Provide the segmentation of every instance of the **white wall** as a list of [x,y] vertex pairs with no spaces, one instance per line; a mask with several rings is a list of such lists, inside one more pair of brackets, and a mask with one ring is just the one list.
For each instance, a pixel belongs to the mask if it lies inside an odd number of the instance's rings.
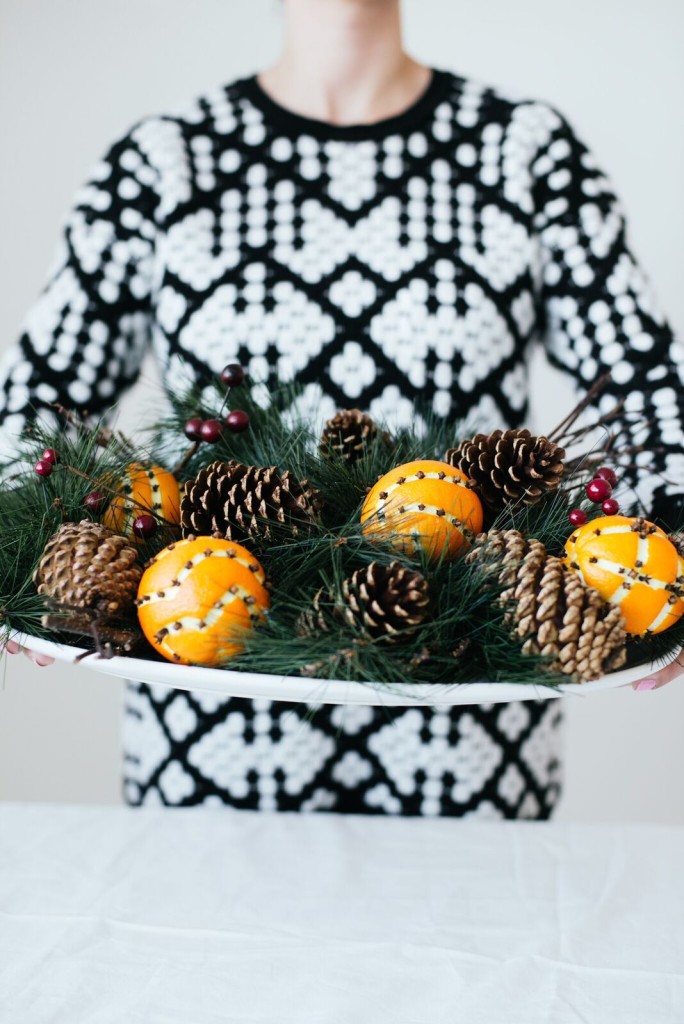
[[[275,0],[0,0],[0,282],[0,338],[7,345],[16,337],[23,314],[41,286],[65,210],[84,173],[111,140],[144,114],[159,112],[210,87],[262,67],[277,53],[280,20]],[[681,129],[684,71],[681,60],[684,10],[679,0],[623,0],[527,1],[405,0],[409,48],[423,61],[554,103],[564,111],[613,176],[630,215],[632,240],[679,332],[684,328],[684,291],[680,283],[684,253],[684,134]],[[118,801],[120,688],[115,682],[83,670],[38,670],[22,658],[7,659],[4,690],[0,691],[0,799]],[[567,701],[566,793],[560,814],[564,819],[684,821],[684,743],[684,680],[654,694],[615,693]],[[538,426],[549,427],[570,397],[565,383],[540,364],[535,369],[535,410]],[[154,409],[156,387],[151,369],[127,407]]]

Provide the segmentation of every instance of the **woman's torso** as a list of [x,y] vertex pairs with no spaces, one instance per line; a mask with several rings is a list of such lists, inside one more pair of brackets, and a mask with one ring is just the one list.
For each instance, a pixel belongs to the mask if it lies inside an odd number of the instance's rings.
[[[257,380],[296,379],[306,385],[298,410],[320,422],[344,406],[359,406],[394,425],[413,423],[417,399],[438,414],[494,427],[523,421],[527,399],[525,349],[536,328],[539,257],[533,222],[529,157],[552,130],[554,114],[539,104],[516,105],[466,80],[438,71],[425,95],[405,114],[374,126],[335,129],[291,114],[272,103],[252,78],[217,91],[182,116],[145,121],[130,135],[135,147],[118,158],[134,175],[116,186],[126,194],[157,172],[150,299],[155,354],[169,385],[218,373],[226,362],[240,361]],[[445,710],[307,707],[176,694],[131,684],[125,722],[126,794],[130,802],[223,803],[245,808],[382,813],[547,817],[559,795],[559,708],[553,701]]]
[[130,191],[141,174],[160,198],[153,215],[155,230],[151,295],[156,355],[168,381],[191,372],[198,377],[219,372],[227,360],[239,360],[256,379],[297,377],[306,387],[301,407],[322,419],[351,403],[405,424],[415,419],[414,400],[427,401],[437,415],[515,426],[525,418],[527,398],[525,348],[538,326],[539,248],[533,225],[531,157],[552,134],[558,116],[543,104],[513,103],[477,84],[437,71],[426,93],[404,114],[372,126],[334,128],[292,114],[273,104],[252,77],[215,92],[181,117],[146,120],[129,136],[136,146],[121,159],[134,173],[116,188]]

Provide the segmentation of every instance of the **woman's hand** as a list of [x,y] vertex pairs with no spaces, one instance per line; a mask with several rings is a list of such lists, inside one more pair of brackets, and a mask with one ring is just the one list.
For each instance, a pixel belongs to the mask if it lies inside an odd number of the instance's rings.
[[22,647],[13,640],[8,640],[5,645],[5,651],[11,655],[22,653],[26,656],[39,667],[46,667],[54,663],[54,659],[44,654],[39,654]]
[[639,692],[661,688],[676,678],[684,674],[684,649],[681,649],[674,661],[662,669],[648,677],[639,680],[632,684],[632,688]]

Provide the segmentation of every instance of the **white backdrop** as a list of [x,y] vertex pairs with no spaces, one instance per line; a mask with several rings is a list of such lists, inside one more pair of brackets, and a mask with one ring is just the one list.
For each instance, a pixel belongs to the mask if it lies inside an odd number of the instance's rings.
[[[0,282],[0,345],[14,342],[23,316],[42,285],[63,216],[79,182],[107,145],[143,115],[161,112],[213,86],[264,67],[277,53],[280,34],[279,3],[273,0],[0,0]],[[684,293],[680,281],[684,250],[684,134],[682,130],[684,10],[679,0],[577,0],[572,4],[547,1],[404,0],[408,46],[419,59],[559,106],[610,172],[629,213],[632,245],[652,278],[678,333],[684,329]],[[39,670],[22,658],[6,659],[0,696],[0,800],[119,801],[119,724],[121,693],[118,683],[81,670]],[[613,693],[566,702],[567,748],[562,819],[684,822],[684,743],[684,680],[653,694]],[[538,427],[548,429],[571,399],[566,381],[536,360],[534,417]],[[122,424],[137,423],[141,408],[152,415],[160,388],[149,365],[140,384],[124,403]]]

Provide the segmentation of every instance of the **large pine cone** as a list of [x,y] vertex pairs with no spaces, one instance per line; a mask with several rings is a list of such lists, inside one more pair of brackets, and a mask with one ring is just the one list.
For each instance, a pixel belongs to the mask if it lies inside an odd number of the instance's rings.
[[550,666],[553,671],[573,676],[580,681],[589,681],[622,666],[626,658],[626,636],[619,608],[606,604],[595,589],[584,586],[578,575],[566,571],[560,558],[547,555],[543,544],[536,540],[525,540],[519,532],[494,530],[479,537],[468,556],[468,560],[480,562],[502,588],[498,600],[506,611],[505,619],[515,636],[523,641],[522,650],[528,654],[540,654],[553,659]]
[[626,636],[620,608],[605,603],[596,590],[584,585],[578,575],[566,571],[560,559],[549,556],[540,569],[520,576],[514,595],[515,604],[515,632],[523,641],[523,652],[545,655],[554,658],[552,669],[573,676],[583,682],[595,679],[624,665],[626,658]]
[[338,602],[328,589],[321,588],[314,597],[311,608],[300,617],[298,628],[299,635],[309,635],[328,630],[331,616],[349,625],[374,639],[385,638],[390,642],[399,642],[408,637],[425,621],[429,613],[430,597],[427,581],[423,575],[397,561],[384,565],[375,561],[356,571],[342,583],[341,592]]
[[287,534],[297,537],[309,531],[317,522],[322,503],[319,492],[309,486],[306,480],[298,481],[289,470],[281,472],[275,467],[263,467],[246,466],[234,461],[225,463],[217,461],[199,472],[195,480],[186,484],[181,503],[180,519],[183,536],[193,535],[209,535],[239,542],[254,538],[269,541]]
[[79,523],[64,523],[48,542],[33,577],[38,593],[46,596],[53,603],[66,609],[91,609],[104,618],[125,618],[133,614],[139,581],[142,574],[142,567],[137,563],[138,551],[125,537],[114,533],[103,525],[85,520]]
[[478,434],[446,453],[446,461],[466,474],[485,505],[492,512],[500,512],[507,504],[521,502],[530,506],[559,486],[564,470],[565,450],[542,436],[534,436],[527,429],[514,430],[498,430],[489,435]]
[[378,427],[373,418],[357,409],[341,411],[327,421],[323,430],[320,442],[319,450],[322,457],[329,457],[334,453],[351,465],[364,456],[367,446],[378,434]]

